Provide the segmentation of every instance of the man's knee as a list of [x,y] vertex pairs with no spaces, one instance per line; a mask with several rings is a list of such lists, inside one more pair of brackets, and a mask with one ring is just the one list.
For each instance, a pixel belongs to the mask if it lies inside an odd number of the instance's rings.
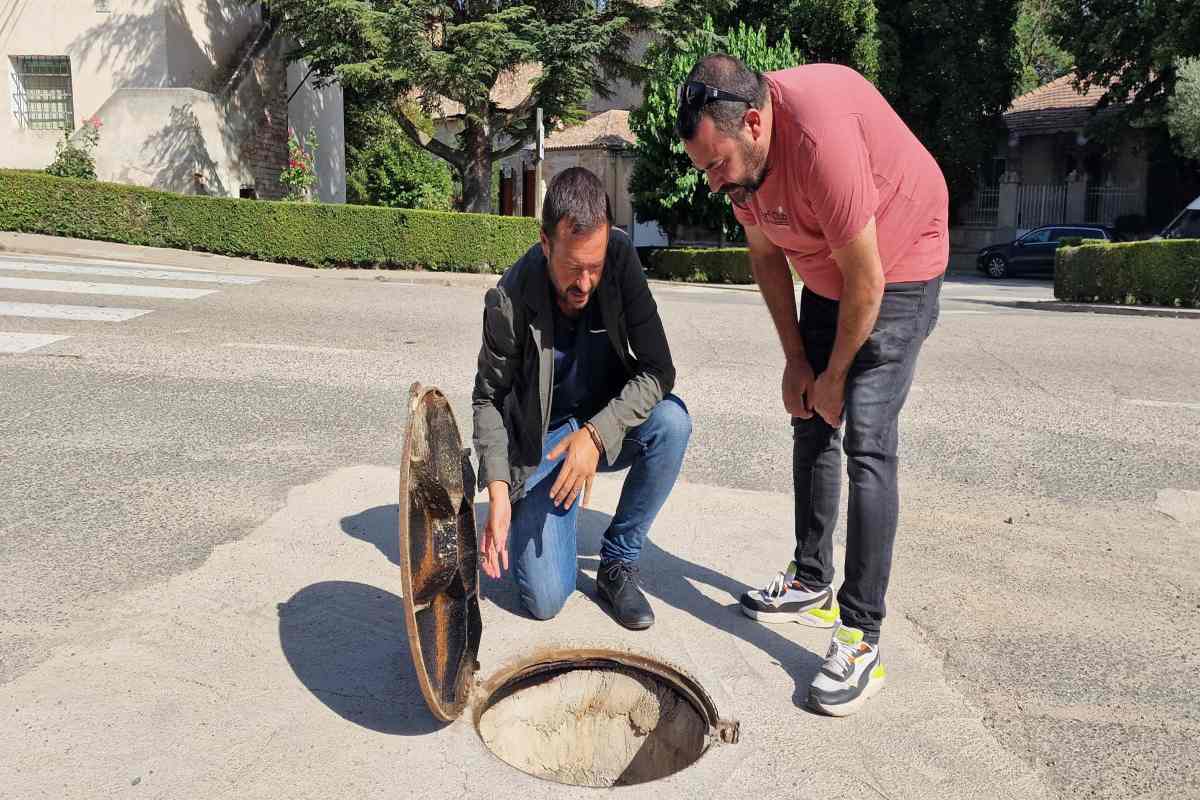
[[810,418],[792,418],[793,436],[793,449],[794,459],[805,464],[810,464],[831,447],[836,447],[840,437],[840,430],[829,425],[815,411]]
[[574,588],[560,585],[550,585],[522,592],[522,602],[529,614],[538,620],[548,620],[554,618],[561,611]]
[[879,420],[865,419],[848,420],[842,440],[843,448],[851,469],[876,462],[882,459],[896,459],[898,440],[895,418]]
[[656,405],[651,414],[655,432],[664,442],[686,445],[692,432],[692,421],[685,404],[677,396],[669,395]]

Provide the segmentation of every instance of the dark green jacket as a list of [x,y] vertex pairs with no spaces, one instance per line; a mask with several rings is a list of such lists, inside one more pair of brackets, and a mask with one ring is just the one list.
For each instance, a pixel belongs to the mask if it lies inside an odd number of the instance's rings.
[[[523,496],[525,481],[538,466],[549,422],[554,378],[552,297],[546,260],[539,243],[504,273],[498,285],[486,293],[483,321],[483,334],[473,395],[474,446],[479,459],[479,488],[494,480],[507,481],[513,501]],[[600,304],[601,318],[628,377],[623,389],[591,419],[602,440],[607,461],[612,465],[621,451],[626,431],[645,422],[653,408],[672,390],[676,376],[662,322],[634,247],[626,234],[613,227],[609,238],[605,265],[599,286],[590,302]]]

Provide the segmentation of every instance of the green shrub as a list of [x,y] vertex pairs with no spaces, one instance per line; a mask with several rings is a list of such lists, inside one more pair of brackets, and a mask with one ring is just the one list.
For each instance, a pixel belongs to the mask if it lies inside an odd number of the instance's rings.
[[658,250],[651,255],[651,269],[654,276],[665,279],[697,282],[745,284],[754,282],[751,270],[748,250],[744,248],[669,249]]
[[[452,175],[448,164],[415,145],[402,130],[391,112],[348,112],[347,122],[348,140],[346,145],[347,181],[347,199],[348,203],[431,210],[451,210],[455,193]],[[358,127],[351,137],[351,118]]]
[[63,138],[56,146],[56,156],[53,162],[44,171],[53,176],[86,180],[96,180],[95,166],[93,153],[99,142],[99,132],[102,124],[97,116],[85,120],[79,132],[73,135],[70,131],[64,132]]
[[1088,243],[1078,247],[1060,247],[1056,258],[1055,275],[1055,297],[1063,301],[1154,305],[1191,308],[1200,307],[1200,240],[1155,240],[1150,241],[1110,244]]
[[256,259],[314,266],[378,266],[455,271],[504,271],[538,240],[538,224],[532,218],[437,212],[316,203],[308,204],[187,196],[137,187],[57,178],[25,172],[0,170],[0,229],[152,246],[181,248]]

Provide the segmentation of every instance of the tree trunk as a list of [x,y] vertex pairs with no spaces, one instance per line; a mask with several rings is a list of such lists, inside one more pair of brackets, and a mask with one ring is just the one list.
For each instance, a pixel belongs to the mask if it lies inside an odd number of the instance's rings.
[[492,207],[492,147],[489,132],[481,125],[468,121],[461,136],[467,162],[462,172],[462,210],[471,213],[492,213]]

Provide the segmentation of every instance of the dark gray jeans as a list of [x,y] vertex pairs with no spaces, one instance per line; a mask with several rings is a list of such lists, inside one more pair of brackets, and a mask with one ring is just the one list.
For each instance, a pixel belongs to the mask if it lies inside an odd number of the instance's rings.
[[[844,435],[815,414],[809,420],[794,418],[794,476],[797,576],[810,590],[829,586],[833,580],[832,542],[840,501],[841,450],[843,446],[848,460],[849,494],[845,575],[838,597],[843,622],[864,631],[865,641],[877,643],[884,612],[898,517],[899,499],[897,469],[898,417],[908,395],[921,346],[937,323],[942,277],[926,281],[887,285],[874,330],[853,361],[845,386]],[[800,324],[806,354],[816,376],[826,370],[837,332],[838,303],[804,289],[801,297]]]

